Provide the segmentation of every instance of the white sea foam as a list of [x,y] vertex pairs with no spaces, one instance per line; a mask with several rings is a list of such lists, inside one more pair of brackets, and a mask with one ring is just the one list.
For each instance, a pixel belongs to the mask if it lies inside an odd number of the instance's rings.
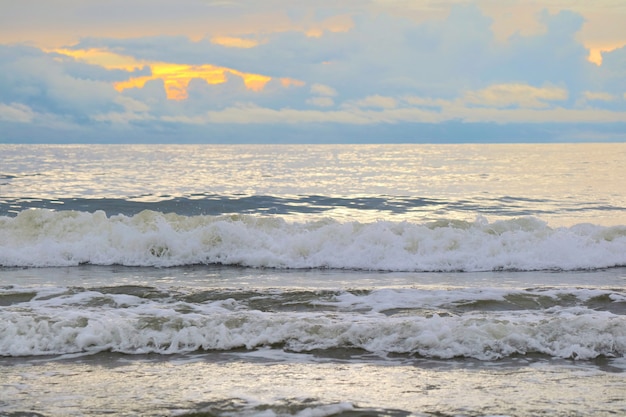
[[621,314],[624,293],[611,289],[541,288],[523,290],[492,288],[425,289],[413,288],[384,288],[368,291],[339,291],[315,293],[272,290],[265,292],[226,290],[192,293],[172,289],[147,296],[132,287],[109,287],[85,289],[66,287],[43,287],[37,290],[27,287],[9,286],[0,289],[5,305],[0,310],[0,356],[31,356],[35,355],[95,353],[107,350],[132,354],[154,353],[171,354],[202,350],[229,351],[242,348],[282,347],[285,352],[309,352],[317,350],[358,348],[383,356],[394,353],[440,358],[463,357],[491,360],[516,354],[539,353],[562,358],[590,359],[601,355],[619,357],[626,355],[626,321]]
[[381,312],[398,309],[452,309],[483,302],[493,303],[498,302],[519,308],[530,309],[548,308],[561,303],[564,298],[568,299],[574,304],[582,305],[592,299],[598,299],[605,298],[614,303],[626,303],[626,298],[624,294],[609,290],[583,289],[549,289],[517,290],[481,287],[474,289],[442,290],[402,289],[382,289],[363,294],[357,294],[350,292],[342,292],[329,301],[316,301],[316,305],[326,305],[342,311],[368,311]]
[[[378,415],[382,413],[377,410],[360,410],[353,404],[349,402],[338,402],[330,404],[317,404],[309,398],[303,399],[296,399],[292,398],[278,401],[274,404],[267,404],[247,396],[237,400],[238,413],[234,413],[232,403],[228,411],[223,415],[234,415],[264,417],[285,417],[289,416],[298,417],[323,417],[340,415],[345,412],[354,412],[355,414],[374,415]],[[213,408],[218,404],[212,404],[207,407],[200,410],[197,414],[205,415],[203,414],[212,415],[221,414]],[[179,415],[184,416],[189,415],[187,411],[182,411],[179,413],[174,412],[174,416]],[[297,407],[301,401],[304,403],[301,407]]]
[[[495,359],[515,354],[538,353],[565,358],[588,359],[603,355],[620,357],[626,354],[626,322],[623,317],[606,311],[596,311],[581,307],[556,307],[540,312],[533,311],[474,313],[452,316],[387,316],[378,313],[330,312],[281,313],[239,309],[232,300],[192,306],[182,304],[166,306],[138,300],[119,304],[112,298],[111,308],[91,307],[85,301],[91,294],[85,293],[80,298],[68,299],[66,309],[46,303],[30,310],[22,306],[3,309],[0,315],[0,356],[23,356],[85,352],[94,353],[107,350],[135,354],[152,352],[166,354],[203,350],[253,349],[268,346],[282,346],[289,351],[304,352],[320,349],[358,348],[383,355],[390,353],[416,354],[436,358],[469,357],[481,359]],[[77,308],[67,307],[79,302]]]
[[382,221],[367,223],[337,221],[330,219],[307,222],[290,222],[278,216],[184,216],[148,211],[129,217],[121,215],[107,217],[104,212],[91,213],[71,211],[26,210],[15,217],[0,217],[0,266],[66,266],[79,264],[145,266],[172,266],[194,264],[219,264],[282,268],[334,268],[402,271],[461,271],[575,269],[591,269],[626,265],[626,226],[609,227],[587,224],[568,227],[552,228],[538,219],[529,217],[493,222],[480,218],[474,222],[450,221],[422,224],[418,223]]

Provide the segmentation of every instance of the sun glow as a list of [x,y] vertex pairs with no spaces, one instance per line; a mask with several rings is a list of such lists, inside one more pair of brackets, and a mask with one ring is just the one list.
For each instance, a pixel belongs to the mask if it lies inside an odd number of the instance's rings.
[[599,66],[603,65],[602,64],[603,60],[602,54],[606,52],[610,52],[616,49],[626,46],[625,44],[621,43],[617,43],[613,45],[603,46],[589,46],[588,48],[589,52],[587,60]]
[[201,79],[210,84],[220,84],[226,82],[228,74],[233,74],[242,78],[246,87],[253,91],[262,91],[265,86],[271,79],[271,77],[258,74],[246,73],[239,71],[207,64],[205,65],[186,65],[166,63],[151,63],[150,67],[152,71],[152,75],[146,76],[135,77],[123,82],[118,82],[114,84],[115,89],[121,92],[130,88],[143,88],[146,82],[153,80],[162,79],[168,100],[185,100],[188,96],[187,88],[189,83],[192,79]]
[[[150,71],[149,75],[132,76],[127,80],[113,83],[114,87],[119,92],[132,88],[143,88],[148,81],[159,79],[163,81],[167,98],[171,100],[185,100],[188,96],[188,84],[193,79],[201,79],[210,84],[220,84],[226,82],[229,74],[241,77],[246,87],[250,90],[260,92],[272,78],[264,75],[244,72],[234,69],[207,64],[199,65],[190,65],[151,61],[141,61],[129,56],[122,55],[109,51],[95,48],[86,50],[58,49],[49,51],[83,62],[104,67],[108,69],[120,69],[133,72],[149,67]],[[282,78],[280,83],[284,86],[291,85],[300,85],[297,80],[286,81]]]

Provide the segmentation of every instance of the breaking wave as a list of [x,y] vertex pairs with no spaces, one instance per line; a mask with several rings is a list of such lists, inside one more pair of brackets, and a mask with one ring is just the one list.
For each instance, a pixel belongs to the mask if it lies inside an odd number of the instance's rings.
[[146,210],[132,216],[118,215],[109,217],[104,212],[58,211],[33,209],[21,211],[16,217],[0,217],[0,267],[32,267],[69,266],[83,264],[168,267],[197,264],[214,264],[277,268],[327,268],[390,271],[433,271],[558,270],[596,269],[626,265],[626,226],[603,226],[588,224],[554,228],[534,216],[491,222],[481,217],[472,222],[453,220],[419,223],[404,221],[378,221],[366,223],[328,218],[305,222],[289,221],[279,216],[242,215],[186,216]]

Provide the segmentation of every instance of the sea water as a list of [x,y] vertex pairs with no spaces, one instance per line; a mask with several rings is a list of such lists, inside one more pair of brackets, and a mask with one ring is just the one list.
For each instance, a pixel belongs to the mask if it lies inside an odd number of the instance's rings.
[[366,416],[521,416],[626,415],[626,144],[528,145],[58,145],[0,145],[0,416],[76,416],[117,415],[176,416]]

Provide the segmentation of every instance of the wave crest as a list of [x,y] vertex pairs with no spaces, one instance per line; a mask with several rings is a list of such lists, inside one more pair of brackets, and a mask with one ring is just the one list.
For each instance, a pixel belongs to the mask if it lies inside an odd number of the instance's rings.
[[582,223],[571,227],[552,228],[540,219],[528,217],[492,222],[481,217],[472,222],[453,220],[424,223],[381,221],[366,223],[339,221],[330,218],[306,222],[290,222],[279,216],[231,215],[209,216],[189,216],[145,210],[133,216],[120,215],[108,217],[104,212],[56,211],[35,209],[22,211],[15,217],[0,217],[0,266],[19,267],[71,266],[81,264],[167,267],[196,264],[216,264],[279,268],[324,268],[404,271],[568,270],[605,268],[626,265],[626,226],[608,227]]

